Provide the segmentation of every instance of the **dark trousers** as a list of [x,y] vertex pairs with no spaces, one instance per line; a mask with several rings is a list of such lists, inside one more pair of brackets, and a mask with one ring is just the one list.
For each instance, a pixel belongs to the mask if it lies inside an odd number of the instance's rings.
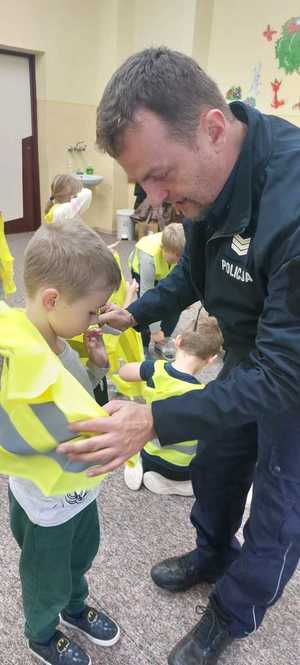
[[94,390],[94,395],[95,399],[98,404],[98,405],[103,406],[109,401],[108,395],[108,391],[107,380],[104,376],[100,383],[98,383]]
[[25,619],[25,635],[31,640],[42,643],[49,641],[54,634],[59,621],[59,613],[65,608],[71,616],[78,614],[84,609],[85,600],[88,595],[88,585],[84,575],[90,568],[99,547],[99,522],[96,501],[94,501],[73,518],[62,525],[51,527],[41,527],[32,523],[11,492],[9,492],[10,514],[10,520],[12,532],[21,550],[20,564],[19,566],[22,589],[23,604]]
[[[172,316],[162,320],[161,323],[161,329],[166,337],[170,337],[172,334],[176,326],[179,319],[180,314],[176,314]],[[143,347],[147,349],[149,345],[151,336],[150,330],[148,326],[146,326],[140,331],[142,337]],[[136,280],[140,285],[140,275],[131,270],[131,274],[132,278]],[[140,297],[139,289],[136,296]],[[155,285],[158,283],[156,281]]]
[[[229,630],[234,637],[242,637],[254,631],[260,624],[268,607],[276,602],[296,568],[300,555],[300,415],[290,414],[276,414],[271,417],[265,417],[253,424],[226,432],[221,440],[199,445],[199,450],[191,465],[193,486],[196,499],[191,515],[191,520],[197,531],[197,543],[199,559],[206,566],[217,573],[219,577],[212,593],[230,619]],[[241,523],[247,494],[254,478],[253,493],[250,515],[244,529],[244,545],[240,546],[235,535]]]

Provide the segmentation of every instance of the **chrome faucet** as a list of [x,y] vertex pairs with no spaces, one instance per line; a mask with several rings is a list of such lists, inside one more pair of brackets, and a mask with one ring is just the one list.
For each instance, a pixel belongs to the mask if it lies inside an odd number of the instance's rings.
[[70,145],[67,147],[67,151],[71,153],[74,152],[82,152],[86,150],[87,146],[87,144],[83,141],[78,141],[75,146]]

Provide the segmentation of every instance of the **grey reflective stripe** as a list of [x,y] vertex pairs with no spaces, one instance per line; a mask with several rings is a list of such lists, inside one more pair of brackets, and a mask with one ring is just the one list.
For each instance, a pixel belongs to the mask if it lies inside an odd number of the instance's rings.
[[32,455],[33,451],[30,445],[28,445],[20,435],[12,423],[8,415],[4,409],[0,405],[0,445],[8,451],[14,454],[27,455]]
[[[63,470],[74,473],[79,472],[93,465],[87,463],[70,461],[66,455],[59,454],[54,450],[47,453],[37,451],[30,446],[20,435],[14,426],[5,410],[0,405],[0,445],[6,450],[11,453],[26,456],[30,456],[34,455],[47,457],[54,460]],[[52,402],[43,404],[31,405],[32,409],[43,424],[50,433],[59,443],[77,437],[77,435],[72,433],[66,426],[67,421],[63,413]],[[47,414],[46,412],[43,407],[47,407]]]
[[191,445],[184,446],[182,443],[174,444],[173,444],[169,446],[162,446],[161,449],[164,450],[174,450],[185,453],[185,454],[189,455],[193,455],[196,453],[197,447],[198,442],[196,440],[195,444]]
[[161,444],[158,438],[156,438],[151,441],[154,445],[162,450],[174,450],[179,451],[185,453],[189,455],[193,455],[195,454],[197,449],[198,441],[196,440],[194,444],[189,444],[185,445],[181,442],[182,443],[173,444],[168,446],[164,445],[161,445]]
[[61,443],[64,441],[74,438],[77,436],[70,431],[67,426],[68,422],[62,411],[52,402],[47,402],[40,404],[31,404],[30,407],[35,414],[55,440]]

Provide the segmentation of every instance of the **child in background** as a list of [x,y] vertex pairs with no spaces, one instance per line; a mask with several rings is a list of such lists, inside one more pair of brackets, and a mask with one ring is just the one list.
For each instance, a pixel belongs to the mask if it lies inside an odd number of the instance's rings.
[[[196,374],[214,361],[217,355],[221,350],[223,339],[217,320],[213,316],[199,319],[196,330],[190,329],[175,338],[176,355],[175,359],[171,364],[162,360],[153,361],[147,360],[140,364],[136,363],[130,363],[122,367],[119,372],[120,377],[127,381],[143,381],[147,383],[144,392],[145,401],[149,403],[173,396],[177,396],[194,389],[202,389],[206,387],[197,380]],[[128,489],[137,490],[141,488],[142,484],[151,491],[157,494],[175,494],[187,496],[193,494],[190,476],[190,464],[196,452],[198,441],[191,441],[165,446],[156,440],[146,444],[139,457],[125,466],[124,479]]]
[[[78,630],[97,645],[110,646],[119,641],[119,626],[103,612],[87,605],[88,585],[84,576],[90,567],[99,547],[99,525],[96,501],[99,489],[96,485],[90,490],[70,493],[64,496],[45,497],[34,483],[24,478],[10,477],[10,516],[12,532],[22,551],[20,565],[25,621],[25,633],[29,641],[29,648],[42,662],[51,665],[90,665],[91,659],[80,646],[57,629],[59,622]],[[120,271],[111,253],[97,234],[81,222],[58,222],[40,227],[28,244],[25,255],[24,275],[27,320],[35,327],[64,366],[91,395],[108,362],[98,334],[87,329],[97,322],[98,309],[105,303],[120,283]],[[82,365],[77,354],[64,340],[87,330],[85,338],[90,367],[88,371]],[[62,429],[62,416],[54,423],[58,408],[45,404],[38,404],[45,416],[45,427]],[[47,416],[44,411],[50,408]]]
[[[185,241],[183,226],[179,223],[172,223],[165,227],[164,232],[157,233],[142,237],[136,244],[135,248],[129,257],[129,266],[131,270],[132,277],[136,279],[139,284],[139,291],[138,295],[141,296],[156,285],[159,281],[168,275],[169,273],[179,261],[183,252]],[[147,354],[150,339],[154,344],[154,348],[155,352],[162,356],[167,358],[174,357],[173,351],[168,355],[166,345],[164,345],[165,337],[169,337],[172,333],[177,323],[179,317],[177,315],[169,319],[153,323],[142,331],[142,336],[145,353]]]
[[84,188],[79,178],[70,174],[63,174],[55,176],[51,185],[51,194],[45,208],[44,222],[49,223],[60,221],[82,221],[81,216],[91,205],[92,197],[92,193],[90,189]]

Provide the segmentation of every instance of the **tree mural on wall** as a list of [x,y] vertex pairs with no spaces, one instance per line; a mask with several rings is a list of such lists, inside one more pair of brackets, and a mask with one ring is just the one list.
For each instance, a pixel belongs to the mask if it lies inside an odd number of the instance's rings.
[[285,70],[286,74],[291,74],[295,72],[300,73],[300,17],[292,17],[283,25],[281,34],[275,45],[275,52],[279,67]]

